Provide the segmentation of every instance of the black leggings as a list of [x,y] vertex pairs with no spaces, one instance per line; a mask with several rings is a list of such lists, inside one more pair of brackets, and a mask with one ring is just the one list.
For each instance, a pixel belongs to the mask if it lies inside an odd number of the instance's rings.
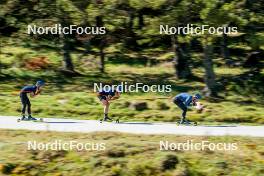
[[29,99],[26,93],[21,93],[20,96],[21,101],[22,105],[22,114],[24,115],[26,111],[27,108],[27,110],[28,115],[31,115],[31,104]]
[[187,111],[187,108],[182,101],[176,98],[176,99],[173,100],[174,103],[183,111],[182,114],[182,119],[185,120]]

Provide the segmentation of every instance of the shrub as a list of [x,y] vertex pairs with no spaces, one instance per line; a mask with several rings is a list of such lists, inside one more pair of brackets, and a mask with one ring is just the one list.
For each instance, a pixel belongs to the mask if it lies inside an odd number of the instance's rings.
[[0,171],[4,174],[9,174],[13,171],[16,166],[17,165],[10,163],[6,163],[8,164],[1,165],[0,169],[2,169]]
[[168,170],[175,169],[177,164],[179,163],[179,161],[177,157],[178,156],[172,155],[171,154],[166,156],[165,157],[162,162],[162,170],[165,170],[163,171]]
[[160,101],[157,101],[156,106],[157,104],[157,109],[160,110],[167,110],[171,108],[165,103]]
[[34,70],[47,69],[49,67],[50,63],[47,57],[43,56],[39,56],[41,57],[37,57],[25,60],[23,64],[23,68],[24,67],[30,70]]
[[125,156],[125,152],[122,150],[115,149],[111,150],[108,150],[107,152],[107,156],[116,158],[117,157],[124,157]]
[[130,106],[131,109],[135,110],[140,111],[148,109],[148,107],[147,102],[133,102]]

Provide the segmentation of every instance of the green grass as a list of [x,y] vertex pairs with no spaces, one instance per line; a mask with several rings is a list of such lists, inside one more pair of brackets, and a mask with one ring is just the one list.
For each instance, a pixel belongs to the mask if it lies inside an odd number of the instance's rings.
[[[180,136],[166,135],[166,137],[157,135],[133,135],[114,133],[91,133],[87,134],[69,133],[41,132],[4,130],[0,130],[0,174],[25,175],[72,175],[76,176],[81,175],[90,175],[115,176],[119,175],[130,176],[138,175],[147,176],[153,176],[157,175],[162,176],[189,175],[206,175],[210,176],[221,175],[260,175],[263,171],[263,167],[264,162],[263,157],[263,142],[262,138],[232,137],[210,137]],[[83,150],[79,151],[53,151],[27,150],[27,141],[34,141],[46,143],[55,141],[60,140],[64,142],[75,141],[82,143],[105,143],[105,150],[97,151],[87,151]],[[185,142],[191,140],[196,143],[203,141],[208,141],[211,143],[237,143],[237,150],[231,151],[221,151],[217,150],[213,151],[208,150],[195,151],[197,150],[187,151],[161,151],[159,147],[159,142],[166,140],[175,143]]]
[[[34,115],[38,117],[54,117],[84,119],[98,119],[102,117],[103,111],[102,113],[103,108],[92,89],[88,82],[91,82],[88,77],[86,82],[85,78],[75,78],[79,81],[72,81],[72,83],[63,83],[60,85],[52,83],[47,83],[47,85],[40,96],[31,99],[33,108]],[[112,102],[110,112],[110,116],[115,117],[119,117],[123,120],[136,121],[175,121],[180,118],[181,112],[171,101],[170,96],[178,93],[180,91],[175,91],[169,95],[150,93],[123,94],[119,100]],[[188,115],[191,120],[201,121],[203,123],[256,123],[254,124],[264,123],[264,109],[260,104],[256,103],[257,101],[250,97],[246,97],[235,95],[230,95],[223,101],[215,103],[202,100],[202,103],[207,104],[207,109],[202,113],[197,113],[195,109],[190,109]],[[23,85],[30,84],[34,81],[28,81],[24,83],[23,81],[9,82],[1,83],[0,109],[1,115],[20,115],[20,100],[18,94],[20,89]],[[139,111],[134,110],[129,107],[130,102],[145,102],[149,105],[147,110]],[[179,83],[179,85],[188,87],[189,85],[191,87],[189,92],[193,92],[196,90],[188,83]],[[155,97],[169,97],[166,99],[155,99]],[[163,110],[162,105],[168,107]],[[248,100],[252,100],[252,102],[247,102]]]
[[[78,85],[66,85],[60,90],[47,87],[48,90],[44,90],[42,95],[32,99],[33,111],[35,116],[42,117],[58,117],[65,118],[69,117],[79,119],[97,119],[101,118],[103,108],[100,103],[95,94],[90,92],[81,92],[80,90],[72,91],[78,88]],[[172,103],[170,99],[155,99],[155,97],[160,97],[163,95],[146,95],[142,93],[138,95],[128,95],[124,94],[120,99],[112,103],[110,113],[111,117],[119,117],[123,120],[136,121],[175,121],[180,118],[181,111]],[[240,105],[239,102],[234,102],[231,96],[229,101],[229,99],[220,103],[212,103],[204,101],[201,102],[207,105],[207,109],[202,113],[198,113],[192,108],[188,113],[191,120],[200,121],[204,123],[238,123],[236,122],[245,123],[263,123],[263,117],[264,111],[262,107],[257,105]],[[20,100],[17,92],[0,90],[2,91],[0,98],[0,107],[1,115],[20,115]],[[128,106],[130,102],[146,102],[148,105],[148,110],[138,111],[132,109]],[[5,86],[5,90],[12,89],[15,85],[10,84]],[[163,108],[164,104],[167,108]]]
[[[168,94],[154,93],[135,93],[123,94],[120,99],[112,103],[109,115],[113,117],[118,117],[123,120],[136,121],[158,121],[171,122],[180,119],[181,111],[171,102],[170,98],[178,93],[183,92],[193,93],[201,90],[205,85],[201,81],[204,75],[204,70],[199,67],[193,69],[193,73],[198,80],[177,80],[174,75],[175,72],[172,63],[166,61],[152,67],[141,64],[140,60],[131,65],[127,62],[122,63],[122,59],[128,60],[132,58],[115,58],[114,54],[108,53],[109,59],[106,65],[106,74],[99,73],[95,59],[99,59],[88,56],[80,60],[80,54],[72,53],[75,66],[83,75],[79,77],[69,78],[62,75],[59,71],[61,56],[57,53],[46,49],[38,50],[22,47],[16,47],[7,45],[1,48],[0,59],[0,63],[6,66],[1,70],[0,79],[0,109],[1,115],[20,115],[20,102],[18,94],[20,89],[25,85],[33,84],[37,79],[43,79],[47,81],[47,85],[40,96],[32,99],[32,103],[34,116],[41,117],[54,117],[84,119],[98,119],[102,117],[103,112],[103,108],[93,92],[93,82],[117,83],[124,81],[131,83],[141,82],[147,84],[168,84],[172,85],[172,92]],[[264,124],[264,110],[261,101],[261,97],[255,94],[243,92],[245,89],[241,88],[235,83],[230,84],[225,90],[219,91],[220,95],[225,97],[224,101],[216,102],[201,101],[207,105],[207,110],[202,113],[198,113],[193,109],[188,112],[189,119],[199,121],[203,123],[239,123]],[[50,60],[52,67],[45,70],[29,70],[18,66],[27,59],[34,57],[45,56]],[[217,78],[238,76],[248,70],[244,69],[220,67],[215,67]],[[130,102],[145,102],[149,105],[147,110],[137,111],[128,107]],[[128,53],[124,55],[133,55],[133,60],[140,56],[134,53]],[[234,91],[234,87],[240,89],[244,94],[240,95],[240,92]],[[159,97],[167,97],[167,99],[155,99]],[[164,57],[171,54],[165,52]],[[163,57],[161,52],[158,57]],[[115,62],[121,60],[119,64]],[[23,57],[22,61],[20,57]]]

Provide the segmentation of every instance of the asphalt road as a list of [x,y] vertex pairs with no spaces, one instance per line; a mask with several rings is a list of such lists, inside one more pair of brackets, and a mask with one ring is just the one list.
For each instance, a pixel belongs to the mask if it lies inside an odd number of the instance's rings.
[[125,122],[117,124],[113,122],[106,122],[100,123],[99,121],[91,120],[60,119],[56,118],[44,118],[44,122],[33,122],[27,121],[17,122],[18,117],[6,116],[0,116],[0,129],[21,129],[43,131],[73,132],[79,132],[84,133],[106,131],[118,132],[136,134],[163,134],[186,135],[213,136],[223,136],[227,135],[232,136],[243,136],[260,137],[264,137],[264,126],[251,126],[229,125],[221,125],[209,126],[204,125],[192,126],[178,126],[172,123],[156,123],[134,122]]

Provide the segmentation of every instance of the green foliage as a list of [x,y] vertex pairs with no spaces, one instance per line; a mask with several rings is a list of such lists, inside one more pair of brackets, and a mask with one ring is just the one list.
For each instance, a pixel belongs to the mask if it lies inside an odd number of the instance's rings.
[[[177,142],[178,143],[185,142],[191,138],[195,143],[204,141],[205,140],[211,143],[237,143],[238,150],[230,152],[202,150],[204,151],[193,150],[189,151],[163,151],[159,150],[159,142],[164,140],[164,135],[133,135],[114,133],[109,132],[99,133],[80,134],[76,133],[39,132],[16,130],[18,131],[2,130],[0,132],[1,149],[0,152],[1,157],[0,166],[0,174],[5,175],[65,175],[74,176],[89,175],[94,176],[98,175],[107,176],[124,176],[133,176],[137,175],[144,176],[158,176],[162,175],[166,176],[181,175],[236,175],[243,172],[244,175],[261,175],[262,171],[263,141],[261,138],[235,137],[216,137],[182,136],[166,135],[166,139],[171,143]],[[106,151],[101,151],[71,150],[67,151],[61,150],[56,151],[28,150],[26,141],[34,141],[46,143],[54,142],[57,138],[65,143],[73,140],[79,143],[105,143]]]

